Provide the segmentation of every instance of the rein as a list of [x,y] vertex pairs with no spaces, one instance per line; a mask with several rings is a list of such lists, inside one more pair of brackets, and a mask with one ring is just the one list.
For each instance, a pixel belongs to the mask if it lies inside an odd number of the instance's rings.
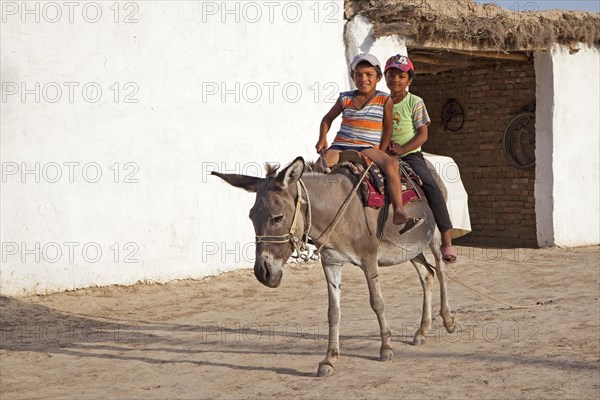
[[[290,242],[297,255],[296,258],[300,258],[306,261],[309,259],[308,254],[308,232],[311,230],[312,218],[309,194],[303,181],[301,179],[296,182],[298,195],[296,199],[294,215],[290,229],[288,233],[284,235],[255,235],[255,243],[261,243],[284,244]],[[305,232],[300,240],[296,235],[296,230],[298,225],[298,221],[302,206],[302,205],[307,204],[306,221]],[[302,197],[302,191],[306,192],[306,202]]]

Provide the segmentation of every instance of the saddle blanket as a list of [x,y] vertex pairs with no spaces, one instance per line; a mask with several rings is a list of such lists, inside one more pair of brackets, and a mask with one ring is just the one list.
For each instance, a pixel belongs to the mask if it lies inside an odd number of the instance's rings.
[[[365,206],[376,208],[384,207],[386,194],[384,177],[380,170],[375,164],[371,164],[369,170],[359,189],[361,197]],[[424,200],[425,197],[419,186],[423,183],[406,162],[400,161],[399,171],[403,188],[403,202],[405,205],[416,200]],[[348,171],[357,180],[363,176],[366,166],[370,161],[363,155],[357,152],[350,152],[355,154],[344,154],[349,152],[342,152],[343,157],[340,157],[340,162],[332,167],[332,173],[343,170]]]
[[[458,166],[451,157],[436,155],[424,152],[423,154],[431,172],[434,177],[444,196],[453,226],[451,233],[453,239],[465,235],[471,231],[471,227],[468,206],[468,196],[460,178]],[[370,179],[364,181],[359,191],[365,206],[380,208],[385,204],[385,196],[383,175],[377,166],[372,165],[370,173],[366,176]],[[424,200],[425,196],[419,187],[422,183],[419,177],[402,161],[400,167],[400,174],[403,185],[403,201],[405,205],[416,200]],[[332,171],[347,171],[347,174],[360,179],[368,162],[358,152],[350,151],[348,156],[341,153],[340,162],[332,167]]]
[[452,238],[458,238],[471,232],[471,227],[468,204],[468,195],[461,180],[458,166],[452,158],[447,156],[442,156],[424,152],[423,154],[428,165],[445,198],[450,217],[453,227],[451,234]]

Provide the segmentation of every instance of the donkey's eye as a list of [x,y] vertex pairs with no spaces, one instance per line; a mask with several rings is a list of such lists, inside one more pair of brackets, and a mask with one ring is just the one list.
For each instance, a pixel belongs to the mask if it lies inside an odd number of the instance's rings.
[[283,220],[284,216],[282,215],[276,215],[271,218],[272,223],[281,223]]

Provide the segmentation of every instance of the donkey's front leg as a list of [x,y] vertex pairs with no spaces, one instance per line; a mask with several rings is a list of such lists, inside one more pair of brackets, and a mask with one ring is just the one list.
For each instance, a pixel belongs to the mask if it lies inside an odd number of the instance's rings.
[[376,260],[373,260],[362,266],[367,280],[370,298],[370,304],[377,316],[380,328],[380,334],[382,341],[379,360],[384,361],[391,360],[394,354],[391,344],[391,331],[387,324],[384,313],[384,301],[381,292],[378,279],[379,273],[378,264]]
[[332,264],[326,265],[323,260],[323,266],[326,278],[328,291],[328,312],[329,334],[328,350],[325,359],[319,364],[317,376],[322,377],[326,377],[332,375],[334,370],[333,362],[336,361],[339,355],[339,337],[340,309],[341,287],[342,264]]

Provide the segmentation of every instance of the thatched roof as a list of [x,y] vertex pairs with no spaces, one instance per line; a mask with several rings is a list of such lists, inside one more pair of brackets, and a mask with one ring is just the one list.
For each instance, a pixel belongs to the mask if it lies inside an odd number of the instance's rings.
[[[523,11],[517,12],[504,9],[494,4],[478,4],[469,0],[346,0],[346,15],[349,20],[357,14],[367,17],[374,24],[374,36],[379,37],[395,34],[406,36],[408,47],[497,51],[495,52],[526,51],[548,49],[555,43],[572,46],[579,41],[590,45],[600,45],[600,14],[581,12],[553,10],[549,11]],[[534,1],[526,5],[535,6]]]

